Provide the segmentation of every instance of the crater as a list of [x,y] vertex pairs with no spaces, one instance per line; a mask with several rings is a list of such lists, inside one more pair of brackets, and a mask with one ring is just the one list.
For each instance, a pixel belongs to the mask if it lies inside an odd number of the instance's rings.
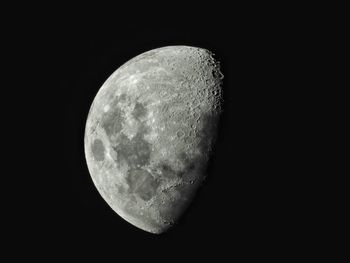
[[221,80],[225,77],[224,76],[220,71],[218,68],[216,68],[212,70],[212,75],[215,80]]
[[178,130],[176,134],[179,139],[183,137],[185,134],[182,130]]
[[190,164],[190,160],[188,156],[185,152],[180,152],[182,153],[178,154],[178,158],[184,166],[188,166]]
[[147,201],[149,201],[156,193],[156,191],[159,185],[159,182],[155,180],[151,174],[147,171],[142,169],[132,169],[128,171],[127,182],[129,186],[129,193],[134,193],[139,196],[142,200]]
[[93,155],[95,159],[95,160],[100,161],[104,160],[105,150],[105,148],[102,141],[99,139],[95,139],[93,143],[92,142],[91,150]]

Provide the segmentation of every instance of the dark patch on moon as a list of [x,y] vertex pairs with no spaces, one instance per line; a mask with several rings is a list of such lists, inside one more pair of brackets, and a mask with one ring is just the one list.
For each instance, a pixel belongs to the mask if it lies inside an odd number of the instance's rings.
[[171,167],[171,166],[164,162],[161,162],[159,165],[159,169],[161,172],[162,176],[164,176],[166,178],[171,178],[169,179],[176,177],[177,174],[176,173]]
[[162,177],[171,179],[177,177],[182,179],[187,182],[187,178],[197,167],[202,165],[202,163],[201,159],[197,157],[192,159],[191,160],[185,152],[181,152],[181,153],[177,155],[178,160],[182,163],[183,167],[182,169],[176,169],[172,168],[168,161],[164,160],[159,163],[156,167],[156,170],[160,171]]
[[139,197],[145,201],[149,201],[156,193],[156,191],[159,185],[159,182],[155,180],[151,174],[147,171],[142,169],[132,169],[128,171],[127,182],[129,186],[129,192],[137,194]]
[[91,150],[95,159],[95,160],[100,161],[104,160],[105,150],[105,148],[102,141],[99,139],[95,139],[91,146]]
[[187,154],[184,152],[180,152],[182,153],[178,154],[178,158],[185,167],[189,166],[190,162],[191,163],[189,158]]
[[123,94],[122,94],[118,97],[117,95],[117,98],[121,101],[125,101],[127,96],[126,95],[124,92]]
[[125,193],[125,189],[123,185],[119,185],[115,184],[115,186],[117,189],[118,193],[123,194]]
[[138,120],[146,115],[147,111],[147,109],[143,106],[144,105],[138,102],[136,102],[135,105],[134,109],[132,113],[133,117]]
[[183,165],[185,167],[179,172],[178,176],[184,179],[186,179],[187,175],[195,170],[197,165],[202,165],[199,163],[201,163],[199,158],[196,158],[190,159],[186,153],[184,152],[180,152],[182,153],[178,154],[178,158]]
[[119,163],[123,160],[127,162],[130,167],[133,168],[146,165],[150,162],[151,147],[150,143],[144,139],[145,131],[147,131],[147,127],[141,127],[138,131],[136,135],[130,140],[125,134],[120,134],[116,142],[115,146],[112,147],[117,154],[117,162]]

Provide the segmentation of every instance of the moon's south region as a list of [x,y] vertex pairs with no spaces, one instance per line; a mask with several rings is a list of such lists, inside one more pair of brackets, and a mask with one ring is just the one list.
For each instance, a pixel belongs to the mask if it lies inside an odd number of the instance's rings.
[[185,46],[170,46],[152,50],[138,55],[124,64],[109,77],[98,92],[91,106],[86,123],[84,140],[86,161],[93,181],[100,194],[112,209],[128,222],[139,228],[152,233],[162,233],[174,224],[190,203],[198,187],[205,177],[205,173],[208,161],[211,155],[217,132],[217,126],[222,107],[222,76],[219,63],[210,51],[201,48]]

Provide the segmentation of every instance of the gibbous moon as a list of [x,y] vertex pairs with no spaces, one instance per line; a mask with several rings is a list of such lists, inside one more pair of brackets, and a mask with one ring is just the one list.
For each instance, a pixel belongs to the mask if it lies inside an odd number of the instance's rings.
[[162,233],[174,225],[190,203],[198,187],[204,179],[208,161],[211,155],[217,132],[217,126],[222,107],[222,76],[219,63],[213,57],[213,53],[205,49],[186,46],[168,46],[143,53],[126,62],[109,77],[98,92],[91,106],[86,123],[84,140],[86,161],[93,181],[101,196],[116,213],[128,222],[139,228],[152,233]]

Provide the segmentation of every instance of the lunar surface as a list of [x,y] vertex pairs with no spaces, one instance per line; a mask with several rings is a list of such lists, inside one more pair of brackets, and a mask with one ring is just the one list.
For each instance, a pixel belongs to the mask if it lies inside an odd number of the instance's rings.
[[185,46],[168,46],[143,53],[126,62],[110,76],[99,90],[92,104],[86,123],[84,140],[86,161],[93,181],[102,197],[115,212],[128,222],[145,231],[158,234],[164,232],[174,225],[191,202],[196,191],[206,175],[206,167],[212,154],[217,132],[217,125],[222,109],[222,75],[219,63],[210,51],[200,48]]

